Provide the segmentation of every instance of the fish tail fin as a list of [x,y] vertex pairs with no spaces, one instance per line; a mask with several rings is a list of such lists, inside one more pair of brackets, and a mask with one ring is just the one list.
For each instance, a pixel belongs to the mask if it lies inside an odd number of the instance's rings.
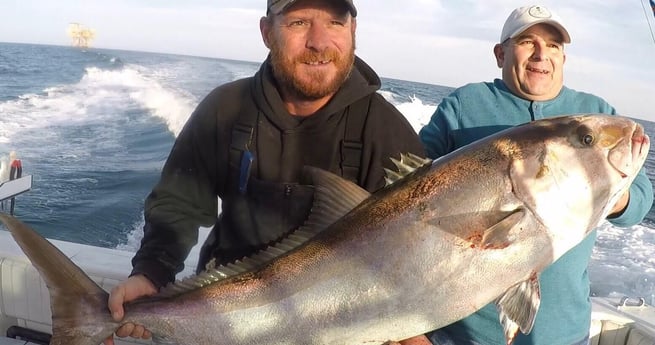
[[107,307],[108,293],[101,288],[64,254],[56,247],[28,226],[12,216],[0,213],[0,219],[6,226],[18,244],[40,274],[47,286],[50,294],[53,328],[53,334],[50,345],[97,345],[104,339],[111,335],[118,325],[111,318]]

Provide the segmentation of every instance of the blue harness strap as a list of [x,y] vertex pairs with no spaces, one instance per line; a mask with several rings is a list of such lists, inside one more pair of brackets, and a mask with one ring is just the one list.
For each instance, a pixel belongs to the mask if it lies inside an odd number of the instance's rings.
[[341,162],[340,164],[342,176],[347,179],[356,183],[360,180],[361,163],[363,144],[363,131],[369,114],[372,96],[368,96],[359,100],[348,107],[346,117],[346,122],[344,138],[341,142]]

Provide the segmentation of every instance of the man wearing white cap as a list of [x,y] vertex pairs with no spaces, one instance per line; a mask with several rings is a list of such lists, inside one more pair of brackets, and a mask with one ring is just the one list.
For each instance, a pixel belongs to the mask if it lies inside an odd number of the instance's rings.
[[[384,186],[385,168],[393,168],[391,158],[406,152],[424,156],[422,144],[406,118],[377,92],[381,83],[376,73],[354,53],[357,11],[352,0],[268,0],[266,16],[259,21],[261,36],[270,53],[254,76],[219,86],[202,100],[179,135],[163,169],[160,180],[146,200],[144,210],[144,237],[133,259],[131,276],[112,290],[108,306],[116,320],[123,319],[123,302],[153,293],[174,279],[197,240],[199,226],[214,226],[200,253],[198,269],[203,270],[208,262],[226,264],[254,253],[283,238],[303,224],[312,206],[314,188],[303,174],[303,166],[309,165],[333,172],[372,192]],[[141,326],[128,323],[116,331],[116,335],[149,338],[151,334]],[[107,339],[104,344],[113,344],[113,339]]]
[[[566,59],[564,44],[571,42],[571,38],[561,18],[544,6],[526,6],[514,10],[505,23],[498,43],[493,49],[498,67],[502,68],[502,79],[463,86],[442,100],[430,121],[419,133],[430,158],[437,158],[481,138],[506,128],[538,119],[573,113],[599,113],[616,114],[615,109],[602,99],[593,95],[572,90],[563,85],[563,66]],[[516,345],[557,345],[588,344],[591,310],[589,297],[590,289],[587,268],[596,236],[595,232],[544,271],[540,277],[541,303],[531,332],[527,335],[508,330],[507,340],[495,305],[491,303],[467,318],[427,335],[432,344],[447,345],[477,344],[484,345],[505,345],[509,339]],[[642,170],[626,193],[607,218],[612,224],[623,227],[635,225],[643,219],[653,203],[652,185]],[[427,339],[423,336],[401,342],[405,344],[427,344]]]

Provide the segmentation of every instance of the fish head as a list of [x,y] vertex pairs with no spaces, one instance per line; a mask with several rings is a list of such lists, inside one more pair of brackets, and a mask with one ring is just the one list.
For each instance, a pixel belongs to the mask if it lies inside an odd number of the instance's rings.
[[644,164],[649,150],[650,142],[641,125],[626,117],[596,114],[565,116],[535,121],[514,132],[510,165],[510,178],[515,194],[536,217],[552,239],[556,259],[578,243],[607,217],[618,201],[629,189],[632,182]]
[[578,159],[578,167],[585,172],[593,198],[589,200],[589,208],[602,207],[600,222],[606,218],[624,193],[628,192],[631,184],[645,163],[650,147],[650,141],[642,126],[636,122],[626,117],[603,115],[574,116],[571,126],[575,131],[569,134],[569,145],[574,149],[573,153]]

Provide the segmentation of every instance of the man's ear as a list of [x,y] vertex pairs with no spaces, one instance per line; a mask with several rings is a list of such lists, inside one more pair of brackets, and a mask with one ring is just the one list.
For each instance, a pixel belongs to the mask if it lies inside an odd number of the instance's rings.
[[564,51],[563,56],[562,64],[563,62],[563,65],[566,61],[566,54]]
[[260,19],[260,31],[262,38],[263,41],[266,47],[270,49],[270,36],[272,28],[272,19],[268,17],[265,16]]
[[504,63],[504,50],[503,45],[499,43],[495,45],[493,50],[497,63],[497,67],[502,68],[502,67]]

